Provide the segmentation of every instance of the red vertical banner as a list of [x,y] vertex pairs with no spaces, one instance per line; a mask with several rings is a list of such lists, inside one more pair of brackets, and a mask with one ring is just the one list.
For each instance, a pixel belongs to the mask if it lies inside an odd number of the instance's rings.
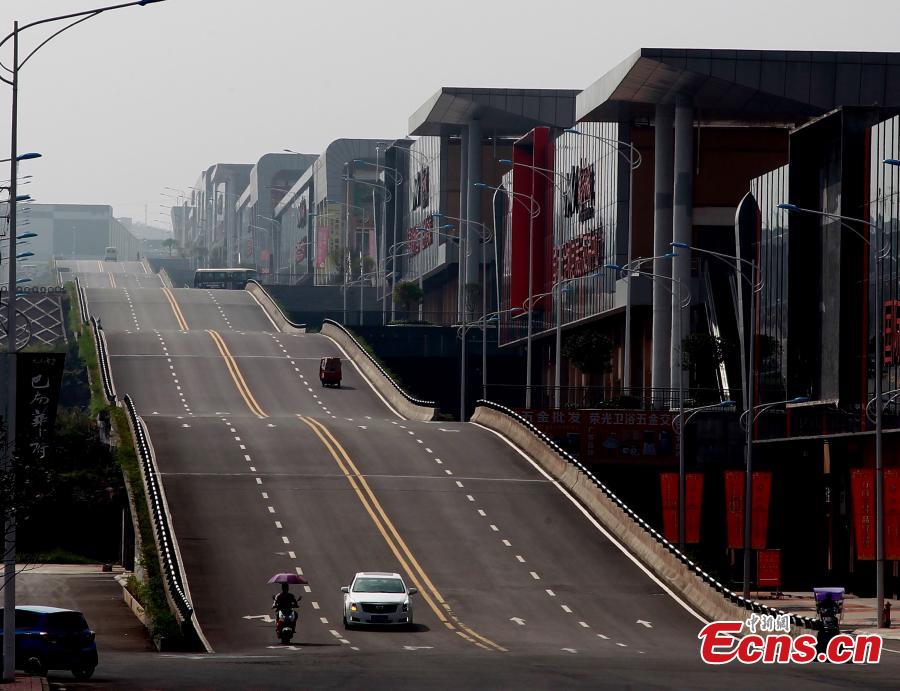
[[670,472],[664,472],[660,474],[660,480],[662,499],[663,532],[666,539],[673,543],[678,543],[678,484],[679,478],[678,473]]
[[771,492],[772,476],[771,472],[752,472],[752,502],[751,525],[751,548],[756,549],[765,549],[767,541],[768,520]]
[[316,267],[320,269],[325,269],[328,257],[328,249],[329,227],[318,227],[316,239],[317,240],[316,249]]
[[[695,544],[700,542],[700,529],[703,486],[704,477],[702,473],[686,473],[685,478],[685,542],[689,544]],[[662,503],[663,533],[670,542],[677,543],[679,538],[679,474],[674,472],[662,472],[660,476]]]
[[701,473],[689,473],[686,475],[685,520],[685,541],[689,544],[696,544],[700,542],[701,508],[702,510],[703,487],[704,475]]
[[875,474],[873,469],[852,469],[851,474],[851,487],[853,506],[853,514],[857,559],[862,560],[875,560]]
[[776,549],[762,549],[757,552],[757,587],[762,588],[771,587],[777,590],[781,588],[781,551]]
[[884,487],[884,512],[885,528],[884,532],[885,554],[885,560],[900,560],[900,470],[894,468],[883,470]]
[[743,534],[744,508],[744,479],[745,475],[743,471],[726,471],[724,475],[725,483],[725,495],[727,538],[727,547],[732,548],[743,548],[744,544]]
[[[728,548],[744,548],[745,475],[745,471],[726,471],[725,476],[727,543]],[[756,549],[764,549],[767,541],[768,519],[771,491],[772,473],[767,471],[752,473],[751,548]]]

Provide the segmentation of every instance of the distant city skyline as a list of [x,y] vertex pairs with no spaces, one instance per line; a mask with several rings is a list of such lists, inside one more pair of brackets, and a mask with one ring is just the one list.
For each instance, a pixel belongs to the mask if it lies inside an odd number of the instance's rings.
[[[290,3],[260,0],[250,13],[245,5],[201,0],[172,0],[97,17],[55,39],[21,70],[19,151],[39,150],[45,157],[21,164],[21,173],[35,176],[28,190],[40,203],[112,204],[115,217],[127,216],[148,224],[169,226],[164,187],[188,190],[202,170],[215,163],[253,163],[265,153],[288,149],[317,154],[338,137],[403,137],[409,116],[441,86],[583,89],[639,47],[731,48],[810,50],[897,50],[893,29],[900,19],[897,3],[878,0],[865,3],[865,12],[848,12],[845,5],[800,0],[789,3],[763,0],[747,5],[696,0],[615,5],[564,0],[548,4],[531,0],[421,4],[400,0],[386,6],[352,0],[339,4]],[[24,21],[103,5],[97,0],[7,0],[0,16],[0,35],[11,31],[13,18]],[[9,90],[0,91],[1,159],[8,152]],[[37,28],[21,35],[22,57],[50,33]],[[12,51],[0,49],[0,59],[8,66]]]

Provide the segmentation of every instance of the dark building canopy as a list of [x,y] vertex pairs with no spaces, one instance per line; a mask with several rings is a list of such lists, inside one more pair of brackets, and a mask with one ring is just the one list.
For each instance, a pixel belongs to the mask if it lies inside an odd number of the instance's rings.
[[591,85],[577,97],[576,116],[579,121],[631,121],[637,119],[652,119],[656,105],[673,103],[679,94],[691,97],[698,120],[743,123],[779,123],[794,125],[842,106],[900,106],[900,54],[871,52],[719,50],[695,49],[661,49],[643,48],[633,54]]
[[498,136],[516,136],[542,125],[563,128],[571,127],[575,121],[575,100],[579,90],[547,89],[508,89],[443,87],[419,108],[409,119],[409,134],[417,136],[456,134],[473,119],[480,120],[483,131]]

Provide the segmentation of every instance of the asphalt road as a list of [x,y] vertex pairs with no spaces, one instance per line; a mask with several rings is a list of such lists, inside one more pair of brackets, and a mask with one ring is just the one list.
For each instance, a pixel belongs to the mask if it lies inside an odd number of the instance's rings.
[[[81,262],[90,312],[101,320],[108,340],[116,389],[131,395],[150,432],[199,624],[215,655],[159,657],[145,664],[132,657],[117,658],[109,672],[136,685],[213,678],[215,687],[364,685],[391,688],[428,684],[472,688],[607,686],[747,688],[789,683],[794,686],[895,684],[900,655],[889,654],[880,666],[838,668],[823,666],[706,668],[699,660],[697,634],[702,622],[622,552],[576,504],[517,451],[489,431],[472,424],[409,422],[392,412],[348,361],[342,389],[322,389],[317,381],[318,359],[342,353],[320,334],[281,334],[246,292],[102,286]],[[414,631],[343,630],[339,589],[359,570],[396,570],[421,593],[414,597]],[[264,583],[275,572],[296,570],[306,577],[297,636],[290,648],[277,645],[267,616],[274,588]]]

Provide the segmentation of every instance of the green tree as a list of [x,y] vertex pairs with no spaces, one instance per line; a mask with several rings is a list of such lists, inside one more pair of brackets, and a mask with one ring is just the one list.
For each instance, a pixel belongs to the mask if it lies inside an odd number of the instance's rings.
[[587,328],[567,336],[563,344],[562,354],[568,359],[584,374],[602,374],[612,370],[612,357],[614,346],[613,340],[596,328]]
[[714,373],[715,369],[723,363],[729,355],[732,349],[732,343],[726,339],[705,333],[692,333],[682,340],[682,367],[689,371],[694,386],[700,386],[700,380],[704,374]]
[[406,312],[409,313],[412,309],[413,305],[417,306],[424,296],[424,292],[416,283],[410,282],[401,282],[395,286],[393,296],[395,301],[403,305]]
[[178,247],[178,242],[173,238],[167,238],[162,242],[162,246],[167,249],[170,257],[172,256],[173,250]]

